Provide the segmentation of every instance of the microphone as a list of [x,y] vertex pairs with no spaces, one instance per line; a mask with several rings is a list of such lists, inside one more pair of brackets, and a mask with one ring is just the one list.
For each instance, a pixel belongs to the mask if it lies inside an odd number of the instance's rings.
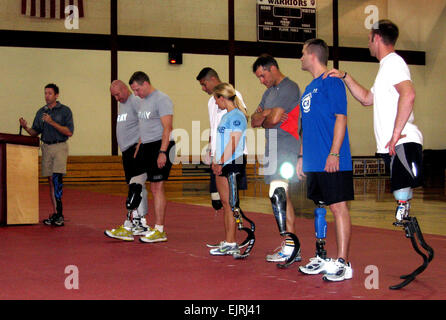
[[22,135],[22,125],[20,125],[19,134],[20,135]]
[[[49,109],[47,105],[46,104],[43,108],[43,114],[47,114],[47,112]],[[45,122],[42,117],[41,121],[42,120],[43,125],[45,125]]]

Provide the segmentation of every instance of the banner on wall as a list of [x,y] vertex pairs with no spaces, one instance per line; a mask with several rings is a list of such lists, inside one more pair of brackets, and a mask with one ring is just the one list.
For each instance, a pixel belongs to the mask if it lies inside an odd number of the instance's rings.
[[309,39],[316,38],[317,31],[316,28],[316,0],[257,0],[257,41],[263,42],[303,43]]
[[55,19],[64,19],[70,14],[70,10],[66,13],[65,9],[69,6],[75,6],[77,9],[79,14],[79,18],[84,17],[84,5],[83,0],[18,0],[21,1],[21,14],[27,16],[40,18]]

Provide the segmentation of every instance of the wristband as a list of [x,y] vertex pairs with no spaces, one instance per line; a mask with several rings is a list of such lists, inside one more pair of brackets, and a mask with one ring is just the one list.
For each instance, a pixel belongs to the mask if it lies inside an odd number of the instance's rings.
[[303,158],[303,155],[298,155],[298,159]]
[[160,155],[162,152],[162,154],[166,154],[167,156],[167,151],[159,150]]
[[339,153],[329,153],[329,155],[337,157],[339,157]]
[[345,72],[343,77],[341,78],[344,79],[345,79],[347,75],[347,72]]

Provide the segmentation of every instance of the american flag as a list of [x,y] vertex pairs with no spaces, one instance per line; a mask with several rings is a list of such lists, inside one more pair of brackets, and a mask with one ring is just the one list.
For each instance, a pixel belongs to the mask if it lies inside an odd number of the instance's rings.
[[83,0],[21,0],[22,4],[21,7],[21,11],[22,15],[34,17],[46,18],[51,19],[65,19],[66,16],[65,11],[65,7],[71,5],[77,6],[79,13],[79,17],[84,17],[84,7]]

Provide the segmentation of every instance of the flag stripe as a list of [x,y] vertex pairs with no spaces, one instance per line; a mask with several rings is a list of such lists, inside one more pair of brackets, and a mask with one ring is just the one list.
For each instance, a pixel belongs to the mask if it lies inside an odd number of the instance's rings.
[[21,12],[24,16],[26,13],[26,9],[27,5],[26,4],[27,0],[22,0],[21,11]]
[[40,17],[45,17],[46,13],[46,7],[45,9],[46,2],[41,0],[40,3]]
[[83,1],[81,0],[78,1],[79,17],[84,17],[84,14]]
[[32,16],[36,16],[36,0],[31,0],[31,5],[30,9],[31,11],[30,15]]
[[65,7],[65,2],[64,0],[60,0],[60,7],[59,18],[61,18],[65,17],[65,11],[64,13]]
[[[21,0],[21,14],[28,16],[41,18],[62,19],[66,18],[65,9],[67,5],[74,6],[77,8],[80,18],[85,16],[85,8],[82,0],[42,0]],[[69,14],[73,14],[72,13],[71,9]]]
[[51,0],[50,3],[50,18],[54,19],[56,16],[55,11],[56,13],[56,0]]

